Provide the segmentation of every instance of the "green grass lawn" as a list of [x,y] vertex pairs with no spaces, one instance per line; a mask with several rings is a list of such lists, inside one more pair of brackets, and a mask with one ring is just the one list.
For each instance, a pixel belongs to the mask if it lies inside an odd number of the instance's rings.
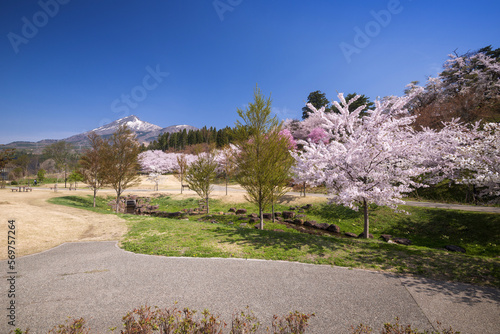
[[[437,279],[500,287],[500,215],[496,214],[410,207],[401,207],[411,214],[396,213],[385,207],[371,206],[370,211],[370,226],[375,238],[370,240],[353,239],[340,236],[304,234],[282,224],[266,222],[264,231],[254,229],[252,224],[242,227],[236,216],[218,215],[213,212],[227,212],[230,207],[245,208],[250,212],[257,212],[256,208],[248,203],[228,204],[215,200],[211,203],[211,217],[207,217],[205,223],[197,220],[202,216],[190,216],[188,220],[172,219],[130,215],[121,215],[128,220],[129,230],[121,244],[124,249],[139,253],[169,256],[228,257],[294,261],[411,274]],[[362,213],[341,207],[324,204],[318,204],[304,213],[308,219],[340,225],[342,232],[362,233]],[[68,205],[110,214],[106,199],[99,199],[97,209],[92,209],[92,197],[69,196],[51,199],[52,203]],[[198,204],[198,199],[174,200],[168,197],[154,198],[151,203],[160,205],[160,209],[171,212],[186,208],[195,208]],[[412,246],[389,244],[380,240],[381,233],[412,239]],[[461,246],[467,250],[466,254],[444,251],[444,246],[450,244]],[[278,205],[276,211],[288,210],[288,206]],[[211,223],[212,219],[219,223]]]

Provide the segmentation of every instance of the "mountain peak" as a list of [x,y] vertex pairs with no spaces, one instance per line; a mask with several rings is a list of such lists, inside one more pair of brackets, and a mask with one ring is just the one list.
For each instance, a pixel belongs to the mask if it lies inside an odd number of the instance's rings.
[[132,121],[133,122],[139,120],[140,122],[140,119],[135,115],[129,115],[131,116],[127,116],[117,120],[115,122],[121,123],[126,122]]
[[131,130],[135,132],[147,132],[161,130],[161,127],[141,120],[135,115],[130,115],[112,122],[110,123],[95,129],[93,131],[100,135],[110,134],[116,131],[120,125],[125,125]]

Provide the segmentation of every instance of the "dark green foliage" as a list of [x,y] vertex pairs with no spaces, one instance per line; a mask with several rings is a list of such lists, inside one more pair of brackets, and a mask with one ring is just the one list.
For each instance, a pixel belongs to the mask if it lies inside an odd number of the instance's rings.
[[41,183],[45,180],[45,176],[46,172],[44,169],[40,169],[39,171],[38,169],[37,175],[37,179],[39,183]]
[[[307,103],[311,103],[316,109],[320,109],[321,107],[326,106],[326,111],[330,110],[330,104],[327,98],[326,99],[326,94],[321,92],[322,91],[316,90],[318,91],[311,92],[308,96],[308,98]],[[302,108],[302,119],[304,119],[308,118],[310,113],[312,112],[307,105],[306,106]]]
[[200,144],[204,144],[215,145],[218,149],[234,142],[234,129],[227,127],[218,130],[214,127],[207,128],[206,126],[198,130],[192,130],[186,131],[185,128],[182,132],[168,133],[160,134],[157,139],[150,143],[150,145],[146,148],[150,150],[175,151],[180,151],[184,150],[190,146]]
[[474,205],[487,203],[494,198],[484,197],[479,197],[480,190],[472,185],[462,184],[457,184],[451,180],[445,179],[437,184],[424,188],[420,188],[409,194],[409,197],[419,200],[449,203],[470,204],[474,204]]

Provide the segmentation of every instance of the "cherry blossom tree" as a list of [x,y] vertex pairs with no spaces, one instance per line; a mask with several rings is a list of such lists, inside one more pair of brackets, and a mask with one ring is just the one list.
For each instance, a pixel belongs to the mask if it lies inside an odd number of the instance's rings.
[[486,123],[481,131],[477,125],[470,131],[473,131],[472,138],[472,142],[470,146],[462,146],[459,150],[462,156],[459,161],[460,166],[474,172],[473,176],[467,180],[478,187],[482,187],[483,189],[480,195],[487,196],[500,196],[500,123]]
[[368,204],[373,203],[379,205],[386,205],[396,209],[398,204],[402,204],[403,195],[424,184],[416,181],[416,177],[423,174],[428,170],[424,163],[425,156],[421,153],[426,144],[422,142],[417,142],[414,130],[410,126],[414,120],[403,107],[411,97],[393,98],[375,102],[375,109],[360,117],[364,105],[349,113],[349,105],[355,101],[356,97],[347,102],[342,94],[338,94],[340,102],[332,102],[340,113],[325,113],[324,108],[317,110],[312,105],[308,106],[313,111],[305,122],[310,122],[316,126],[323,128],[330,138],[329,142],[322,141],[314,142],[310,140],[302,142],[304,150],[302,153],[292,153],[297,161],[295,172],[298,178],[313,185],[325,184],[331,197],[330,201],[358,210],[360,205],[364,210],[364,237],[369,238]]
[[499,49],[492,51],[490,46],[475,52],[459,56],[451,54],[443,66],[443,71],[436,77],[429,77],[424,87],[420,87],[416,81],[407,85],[406,94],[413,94],[418,91],[417,98],[413,99],[408,107],[413,114],[418,115],[415,125],[437,128],[443,128],[443,122],[448,122],[455,118],[460,118],[462,122],[471,123],[481,119],[497,120],[500,115],[500,61],[498,57]]
[[329,136],[328,135],[324,129],[320,127],[317,127],[312,130],[307,137],[309,139],[314,143],[318,144],[321,140],[324,144],[327,144],[329,140]]
[[295,150],[297,147],[297,143],[292,134],[291,131],[285,128],[280,131],[279,132],[279,136],[281,137],[288,142],[288,146],[289,150]]
[[[139,159],[142,171],[149,173],[148,179],[155,183],[155,189],[158,190],[158,185],[163,174],[168,173],[175,173],[183,176],[187,168],[192,162],[196,160],[196,156],[191,154],[171,153],[166,153],[160,150],[150,150],[143,152],[139,155]],[[178,164],[180,160],[181,165]]]
[[139,154],[139,161],[141,166],[141,170],[145,172],[149,173],[148,180],[152,181],[155,185],[154,190],[158,191],[158,186],[162,175],[167,172],[171,171],[174,167],[173,161],[167,154],[160,150],[149,150]]
[[443,129],[437,135],[450,143],[455,142],[451,145],[454,149],[443,154],[440,159],[444,160],[448,164],[442,163],[447,167],[445,176],[459,183],[468,184],[481,189],[479,196],[485,196],[496,197],[500,196],[500,123],[489,123],[481,124],[479,121],[472,125],[463,124],[455,120],[452,122],[446,123]]

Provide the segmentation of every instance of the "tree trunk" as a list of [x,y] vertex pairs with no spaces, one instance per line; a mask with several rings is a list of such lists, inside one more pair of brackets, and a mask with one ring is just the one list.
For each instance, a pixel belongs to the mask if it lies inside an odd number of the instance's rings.
[[121,193],[121,189],[119,186],[117,193],[116,204],[116,208],[115,212],[118,213],[119,203],[119,201]]
[[228,181],[227,172],[225,176],[226,191],[226,197],[228,194]]
[[275,223],[275,219],[274,206],[274,202],[272,205],[272,222]]
[[303,185],[303,189],[304,197],[306,197],[306,184],[304,181]]
[[94,209],[96,206],[96,196],[97,190],[98,189],[94,188],[93,204]]
[[262,206],[263,205],[259,204],[259,212],[260,220],[259,229],[262,230],[264,229],[263,214]]
[[368,239],[369,237],[369,224],[368,209],[368,205],[366,201],[366,199],[363,200],[364,210],[364,238]]
[[209,198],[207,195],[206,200],[206,210],[208,215],[209,213]]

